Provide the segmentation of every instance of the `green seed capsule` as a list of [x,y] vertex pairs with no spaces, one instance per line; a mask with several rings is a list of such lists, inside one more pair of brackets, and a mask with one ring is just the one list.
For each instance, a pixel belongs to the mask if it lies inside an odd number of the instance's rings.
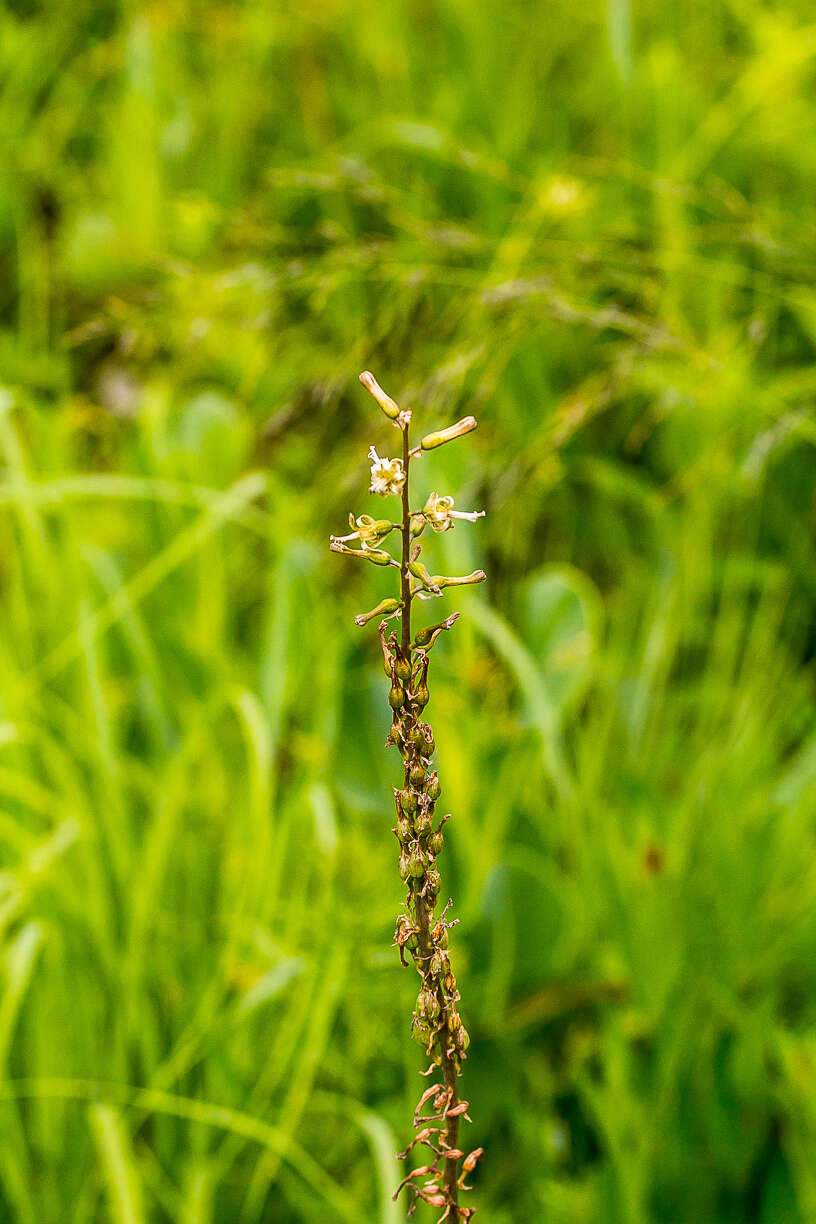
[[443,966],[442,954],[438,952],[434,952],[431,957],[429,964],[429,970],[432,977],[436,978],[441,974]]
[[413,701],[420,709],[424,709],[428,702],[429,698],[429,692],[426,684],[423,683],[417,688],[413,694]]
[[410,874],[409,858],[407,854],[402,853],[399,858],[399,872],[402,879],[407,880]]
[[419,946],[419,941],[416,933],[412,933],[406,941],[405,945],[410,951],[414,952],[418,950]]
[[398,680],[404,685],[408,684],[411,680],[412,668],[411,663],[407,659],[398,657],[395,663],[395,673]]
[[439,855],[442,851],[444,847],[444,838],[441,831],[436,831],[431,836],[429,840],[429,851],[435,856]]
[[388,698],[389,704],[393,710],[399,709],[403,706],[405,699],[404,689],[399,684],[392,684]]
[[431,819],[429,813],[419,810],[415,817],[414,824],[414,830],[417,837],[424,838],[430,832],[431,826]]
[[459,1027],[456,1039],[459,1050],[463,1053],[470,1047],[470,1038],[468,1032],[463,1025]]
[[426,767],[417,759],[411,766],[409,772],[409,780],[413,788],[422,787],[426,778]]
[[455,1010],[451,1010],[448,1015],[447,1026],[452,1033],[457,1031],[461,1026],[461,1020],[458,1014]]
[[406,816],[402,815],[397,819],[397,835],[400,841],[403,845],[410,840],[412,832],[410,822]]
[[435,771],[429,778],[426,788],[426,792],[435,803],[438,800],[441,794],[441,786],[438,775]]
[[425,874],[426,863],[423,855],[415,851],[410,855],[408,865],[409,873],[412,878],[416,879]]
[[412,791],[408,789],[404,789],[399,792],[399,801],[402,811],[410,815],[417,811],[418,801],[416,794]]
[[431,1040],[431,1027],[427,1024],[419,1021],[414,1024],[412,1034],[413,1038],[423,1046],[427,1047]]
[[450,970],[445,976],[443,984],[445,992],[449,996],[453,994],[456,988],[456,982],[453,974]]

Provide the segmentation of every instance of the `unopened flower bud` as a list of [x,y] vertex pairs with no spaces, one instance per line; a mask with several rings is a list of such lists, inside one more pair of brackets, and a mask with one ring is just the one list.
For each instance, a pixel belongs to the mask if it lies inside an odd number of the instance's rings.
[[402,605],[401,600],[394,598],[385,598],[378,605],[369,612],[355,616],[355,624],[361,627],[377,616],[383,616],[392,615],[401,609]]
[[387,417],[392,420],[396,420],[400,414],[400,408],[382,389],[372,374],[368,371],[364,371],[359,376],[359,381],[369,392],[379,405]]
[[423,451],[431,450],[465,435],[477,427],[476,417],[468,416],[442,430],[431,433],[422,438],[420,445]]

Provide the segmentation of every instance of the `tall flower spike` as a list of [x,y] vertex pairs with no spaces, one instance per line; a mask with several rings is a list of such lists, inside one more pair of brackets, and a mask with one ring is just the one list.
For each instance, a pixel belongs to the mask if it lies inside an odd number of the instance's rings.
[[[458,611],[432,626],[418,629],[411,641],[411,608],[413,599],[441,597],[446,587],[475,584],[486,579],[482,569],[461,577],[433,576],[419,560],[420,546],[414,542],[428,524],[436,534],[450,529],[456,519],[475,522],[483,511],[455,512],[453,496],[431,493],[421,511],[410,511],[408,478],[411,458],[470,432],[477,424],[471,416],[450,427],[425,436],[413,451],[409,444],[410,411],[400,409],[367,371],[359,379],[402,435],[402,458],[381,458],[371,446],[371,493],[400,496],[403,513],[399,524],[365,515],[350,518],[350,534],[331,538],[330,549],[400,570],[400,591],[354,619],[361,626],[380,616],[379,632],[393,718],[387,743],[396,746],[403,760],[403,785],[395,791],[396,822],[392,830],[399,843],[399,871],[407,889],[405,912],[398,918],[395,939],[403,965],[408,951],[421,981],[410,1029],[432,1060],[428,1071],[435,1079],[421,1097],[414,1116],[415,1137],[401,1155],[405,1159],[415,1146],[429,1150],[428,1163],[410,1172],[397,1189],[410,1195],[409,1216],[421,1204],[443,1210],[436,1223],[470,1221],[475,1209],[459,1205],[459,1196],[468,1189],[464,1181],[483,1153],[480,1147],[467,1154],[459,1142],[460,1123],[469,1122],[467,1102],[460,1100],[458,1082],[470,1042],[459,1012],[460,996],[451,961],[448,932],[459,921],[446,918],[451,902],[434,916],[443,885],[437,863],[444,846],[443,828],[450,816],[446,814],[434,825],[434,810],[443,790],[432,762],[435,734],[423,714],[428,701],[428,652],[440,635],[456,623]],[[398,561],[377,545],[394,529],[400,532],[402,558]],[[399,634],[387,631],[389,617],[399,617]],[[358,539],[360,548],[348,547]]]

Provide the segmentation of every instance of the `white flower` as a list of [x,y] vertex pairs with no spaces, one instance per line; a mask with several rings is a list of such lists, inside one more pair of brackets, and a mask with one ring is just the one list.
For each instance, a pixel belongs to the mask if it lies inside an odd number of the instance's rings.
[[439,496],[432,491],[422,511],[423,516],[435,532],[439,533],[450,529],[454,525],[452,520],[459,519],[475,522],[478,518],[484,516],[485,511],[458,512],[453,510],[454,498],[449,495]]
[[401,494],[406,478],[401,458],[388,459],[379,457],[373,445],[368,452],[371,462],[371,477],[370,492],[383,496]]
[[351,513],[349,519],[350,533],[342,536],[330,536],[331,541],[343,543],[355,540],[359,540],[364,549],[377,547],[386,536],[400,525],[387,520],[375,520],[372,516],[364,514],[355,519]]

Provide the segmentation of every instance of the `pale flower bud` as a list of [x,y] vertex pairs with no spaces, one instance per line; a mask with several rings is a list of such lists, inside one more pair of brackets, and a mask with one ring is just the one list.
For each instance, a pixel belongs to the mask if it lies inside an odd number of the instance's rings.
[[359,381],[369,392],[389,419],[396,420],[400,414],[400,409],[396,402],[385,393],[369,370],[359,374]]
[[477,427],[477,419],[472,416],[468,416],[445,429],[431,433],[422,438],[420,446],[423,451],[434,449],[439,446],[463,436]]

